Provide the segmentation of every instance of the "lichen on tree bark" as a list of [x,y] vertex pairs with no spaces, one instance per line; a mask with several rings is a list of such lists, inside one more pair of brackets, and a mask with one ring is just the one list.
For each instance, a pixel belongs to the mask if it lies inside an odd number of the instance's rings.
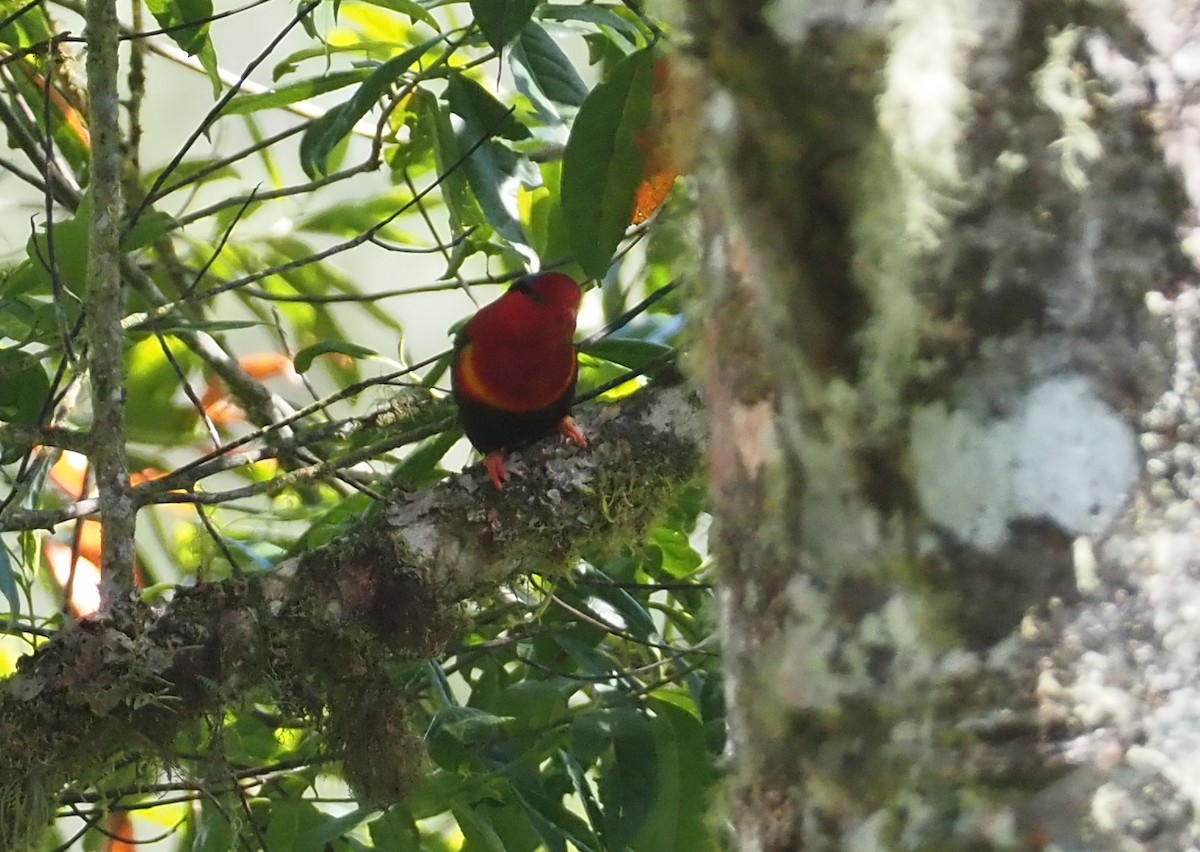
[[1178,246],[1187,203],[1148,118],[1156,108],[1146,68],[1155,60],[1120,4],[1064,4],[1047,0],[868,4],[755,3],[709,0],[689,7],[694,52],[715,82],[704,176],[707,382],[712,420],[712,491],[734,768],[729,811],[742,849],[1026,849],[1050,842],[1091,848],[1152,839],[1160,849],[1184,849],[1197,830],[1178,802],[1196,800],[1195,787],[1170,756],[1155,764],[1139,749],[1152,686],[1136,666],[1111,662],[1166,640],[1140,581],[1147,539],[1169,510],[1146,508],[1139,428],[1167,388],[1173,351],[1164,317],[1179,309],[1180,283],[1193,275]]

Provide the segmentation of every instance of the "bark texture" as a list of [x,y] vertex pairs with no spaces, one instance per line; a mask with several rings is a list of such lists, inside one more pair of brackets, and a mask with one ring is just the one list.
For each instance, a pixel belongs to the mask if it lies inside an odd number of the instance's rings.
[[687,9],[695,56],[715,84],[705,110],[710,156],[703,178],[706,384],[711,409],[712,483],[733,763],[728,805],[737,843],[743,850],[1190,849],[1200,840],[1200,703],[1197,559],[1197,295],[1179,238],[1192,213],[1160,134],[1187,126],[1162,84],[1192,70],[1162,53],[1170,39],[1145,25],[1164,10],[1055,0],[896,0],[886,3],[703,0]]
[[490,594],[518,572],[563,570],[582,551],[616,546],[636,539],[672,501],[672,493],[698,476],[705,443],[695,397],[682,387],[657,386],[619,405],[577,411],[577,418],[592,440],[586,453],[549,440],[511,458],[514,478],[500,494],[480,471],[461,475],[428,490],[395,496],[324,546],[283,562],[273,570],[178,590],[165,606],[123,601],[94,618],[78,622],[19,663],[19,671],[0,690],[0,849],[24,849],[50,820],[65,785],[83,787],[129,759],[153,759],[184,726],[231,703],[262,699],[299,713],[328,713],[330,737],[343,748],[343,773],[366,803],[398,801],[415,780],[421,753],[420,740],[407,723],[406,700],[384,675],[390,662],[430,658],[467,626],[458,606],[470,596]]

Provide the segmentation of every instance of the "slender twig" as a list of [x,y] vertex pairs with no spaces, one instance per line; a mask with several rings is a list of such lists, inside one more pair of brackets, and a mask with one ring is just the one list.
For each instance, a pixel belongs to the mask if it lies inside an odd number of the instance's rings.
[[147,198],[133,211],[126,224],[127,229],[132,228],[166,180],[175,170],[195,143],[222,114],[226,105],[238,93],[253,71],[259,67],[290,32],[296,26],[319,4],[322,0],[305,0],[291,19],[246,66],[240,79],[225,92],[209,110],[199,124],[176,153],[163,171],[161,171],[147,194]]
[[245,160],[251,155],[261,150],[269,148],[282,141],[307,129],[312,122],[304,122],[257,141],[246,147],[226,157],[213,161],[182,178],[161,188],[155,195],[149,196],[151,203],[155,202],[166,196],[200,181],[214,173]]
[[6,618],[0,618],[0,633],[11,635],[32,635],[44,638],[52,638],[57,632],[15,620]]
[[30,132],[24,119],[11,109],[8,99],[0,98],[0,121],[4,126],[11,141],[15,142],[29,161],[40,174],[48,175],[49,185],[56,201],[73,212],[78,206],[81,194],[79,187],[53,159],[47,161],[38,138]]
[[[393,221],[414,207],[420,200],[434,191],[445,179],[465,162],[491,135],[489,130],[476,141],[427,187],[423,189],[411,200],[361,234],[318,252],[241,277],[207,289],[203,295],[207,298],[243,287],[254,282],[316,263],[368,242]],[[179,303],[175,302],[160,306],[139,318],[138,323],[150,323],[169,314]],[[511,106],[504,114],[504,120],[514,111]]]
[[39,177],[31,172],[26,171],[5,159],[0,158],[0,167],[14,175],[37,190],[40,194],[48,191],[48,184]]
[[215,505],[262,495],[274,496],[302,482],[324,478],[338,471],[378,457],[386,452],[440,433],[448,428],[454,420],[450,414],[445,418],[425,426],[405,431],[361,448],[336,459],[324,460],[287,472],[267,481],[221,492],[202,493],[167,490],[161,484],[166,478],[145,483],[137,489],[139,505],[156,503],[192,503],[204,505]]
[[[46,224],[45,230],[47,258],[42,258],[35,238],[31,242],[39,254],[39,260],[47,270],[50,276],[55,315],[63,345],[63,351],[67,361],[73,365],[77,360],[69,322],[66,313],[65,291],[59,270],[55,245],[54,212],[55,205],[52,193],[47,190],[43,195]],[[45,59],[43,101],[43,114],[44,134],[43,141],[46,169],[43,175],[48,188],[52,181],[51,170],[54,160],[53,121],[51,90],[52,75],[50,70],[52,60],[49,52]]]
[[58,447],[82,453],[87,453],[91,446],[91,435],[87,432],[56,426],[42,427],[0,422],[0,444],[10,447],[28,444],[34,444]]
[[[154,41],[148,44],[149,50],[164,58],[181,66],[200,73],[208,73],[202,64],[196,59],[172,44]],[[320,118],[328,111],[307,99],[293,103],[281,105],[279,109],[310,120]],[[240,92],[247,94],[264,94],[273,90],[269,87],[247,81],[241,82]],[[218,78],[223,85],[232,86],[238,83],[240,76],[220,67],[217,72]],[[374,136],[374,130],[369,123],[359,122],[351,130],[352,134],[368,138]]]
[[306,195],[316,190],[364,173],[378,169],[378,162],[367,162],[303,183],[261,192],[256,191],[246,195],[228,198],[179,218],[179,225],[184,226],[214,215],[228,208],[240,205],[244,206],[253,201],[266,201],[298,195]]

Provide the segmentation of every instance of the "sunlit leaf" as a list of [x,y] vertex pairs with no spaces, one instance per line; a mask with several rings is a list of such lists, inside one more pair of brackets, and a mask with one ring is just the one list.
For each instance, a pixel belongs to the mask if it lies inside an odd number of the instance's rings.
[[693,548],[686,534],[682,531],[660,527],[651,532],[650,541],[661,550],[663,558],[662,567],[671,576],[682,579],[691,576],[702,563],[702,558]]
[[[621,5],[600,3],[588,4],[544,3],[536,12],[536,16],[542,20],[562,22],[573,22],[609,28],[618,33],[632,46],[644,42],[644,33],[637,23]],[[596,34],[601,38],[608,40],[603,34]]]
[[373,108],[396,80],[412,66],[431,47],[441,41],[442,36],[437,36],[401,53],[374,69],[351,98],[312,123],[302,137],[300,147],[300,161],[305,173],[311,177],[326,173],[326,163],[333,148],[349,134],[357,122]]
[[447,98],[450,109],[463,120],[457,135],[460,150],[472,150],[463,166],[474,195],[492,227],[512,244],[524,245],[524,233],[519,221],[517,196],[520,185],[532,185],[540,181],[540,173],[528,160],[498,142],[492,141],[491,137],[525,138],[530,132],[512,117],[511,113],[475,81],[456,73],[449,78]]
[[371,73],[369,69],[360,68],[330,73],[319,77],[293,83],[268,92],[235,96],[225,107],[225,114],[242,114],[284,106],[341,88],[363,80]]
[[418,89],[412,95],[411,106],[417,117],[416,122],[420,134],[428,141],[434,153],[441,184],[442,197],[447,206],[453,233],[457,235],[470,228],[491,227],[471,189],[460,162],[462,153],[448,113],[434,94],[424,89]]
[[418,21],[427,25],[440,32],[441,28],[435,17],[414,0],[361,0],[361,1],[400,13],[409,17],[414,23]]

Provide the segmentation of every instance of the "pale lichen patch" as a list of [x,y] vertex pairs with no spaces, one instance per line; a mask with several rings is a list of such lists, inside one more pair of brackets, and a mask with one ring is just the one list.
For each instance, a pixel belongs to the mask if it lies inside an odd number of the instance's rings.
[[980,550],[994,550],[1007,538],[1009,522],[1024,518],[1046,518],[1071,535],[1104,533],[1125,505],[1139,471],[1136,436],[1132,427],[1092,390],[1090,383],[1079,375],[1053,376],[1032,389],[1011,418],[985,420],[963,410],[949,411],[941,401],[918,409],[913,416],[910,443],[919,500],[929,519]]

